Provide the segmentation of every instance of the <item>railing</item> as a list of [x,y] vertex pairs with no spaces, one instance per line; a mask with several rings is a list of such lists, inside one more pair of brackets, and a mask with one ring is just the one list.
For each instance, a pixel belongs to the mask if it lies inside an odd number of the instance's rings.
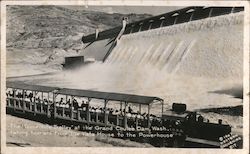
[[19,110],[17,111],[27,112],[31,112],[35,114],[40,114],[49,115],[49,105],[44,103],[45,102],[39,101],[41,102],[33,102],[25,100],[18,98],[7,98],[6,100],[7,104],[7,108],[10,108],[14,110],[14,111]]
[[[51,113],[54,112],[53,118],[58,119],[73,121],[84,123],[100,125],[112,126],[127,127],[132,127],[136,128],[139,127],[143,127],[145,128],[149,126],[147,124],[148,120],[146,119],[142,119],[129,117],[125,117],[121,115],[115,115],[107,113],[106,112],[107,117],[106,115],[105,117],[105,113],[93,112],[79,108],[80,109],[75,109],[67,107],[55,106],[53,108],[52,101],[50,104],[48,103],[43,102],[42,100],[38,101],[34,101],[29,99],[15,98],[11,97],[7,97],[6,101],[7,109],[11,109],[15,112],[31,113],[35,115],[43,115],[48,117],[49,118],[51,117]],[[54,110],[49,110],[52,109]]]
[[[244,11],[244,7],[189,7],[185,8],[167,13],[149,18],[139,21],[133,23],[127,24],[124,34],[124,35],[152,29],[179,24],[191,21],[203,19],[207,18],[212,17],[228,14]],[[120,31],[122,27],[120,26],[107,30],[103,31],[99,33],[99,36],[96,40],[95,35],[96,34],[92,34],[85,36],[83,36],[82,39],[83,43],[86,43],[105,39],[109,39],[117,36]]]

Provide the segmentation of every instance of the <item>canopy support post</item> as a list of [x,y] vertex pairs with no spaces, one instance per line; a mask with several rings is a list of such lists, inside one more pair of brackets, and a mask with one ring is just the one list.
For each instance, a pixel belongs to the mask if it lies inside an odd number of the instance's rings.
[[73,99],[76,97],[72,96],[71,103],[70,116],[71,119],[73,119],[73,112],[74,108],[73,103]]
[[40,109],[42,114],[43,112],[43,104],[44,106],[43,97],[43,92],[41,92],[41,96],[42,94],[41,99],[40,101],[39,99],[40,103],[39,101],[40,104]]
[[25,111],[26,104],[24,99],[25,97],[25,93],[24,95],[25,91],[23,88],[23,92],[22,90],[23,94],[22,100],[23,104],[22,110],[23,108],[23,114]]
[[[32,91],[33,95],[34,99],[33,97],[34,109],[34,115],[36,115],[37,110],[36,97],[35,96],[37,95],[36,91]],[[34,94],[35,94],[35,95],[34,96]]]
[[141,116],[141,104],[139,104],[139,112]]
[[51,95],[53,95],[53,99],[54,113],[54,118],[58,117],[57,116],[57,111],[55,110],[57,110],[56,106],[55,97],[56,97],[54,93]]
[[164,104],[163,100],[162,102],[161,100],[162,106],[162,116],[163,116]]
[[127,118],[126,114],[127,102],[125,102],[124,115],[124,128],[127,128]]
[[91,99],[89,97],[88,100],[86,109],[87,117],[86,115],[87,120],[86,118],[88,125],[90,121],[90,115],[89,108],[89,104]]
[[106,108],[108,100],[105,99],[104,102],[104,119],[105,127],[107,125],[108,121],[108,115],[106,113]]
[[148,117],[147,115],[148,121],[148,128],[150,128],[150,103],[148,106]]
[[14,104],[14,111],[16,111],[16,89],[13,89],[13,94],[14,100],[13,98],[14,102],[13,100]]
[[121,116],[122,114],[122,102],[120,102],[120,106]]
[[50,105],[49,96],[49,92],[48,92],[47,105],[47,117],[50,117],[50,111],[49,113],[50,109]]

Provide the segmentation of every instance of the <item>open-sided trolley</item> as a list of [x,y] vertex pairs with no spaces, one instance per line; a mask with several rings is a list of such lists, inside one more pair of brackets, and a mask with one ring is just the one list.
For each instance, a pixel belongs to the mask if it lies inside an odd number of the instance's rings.
[[[153,103],[161,103],[162,107],[162,113],[163,111],[163,102],[162,98],[145,96],[126,94],[118,93],[114,93],[95,91],[89,90],[67,89],[61,89],[54,93],[56,98],[59,95],[61,95],[61,99],[67,100],[70,104],[71,108],[59,107],[55,107],[54,114],[56,118],[70,119],[76,121],[83,122],[88,124],[92,124],[106,126],[118,126],[126,128],[129,127],[135,127],[140,126],[146,128],[150,128],[150,110]],[[141,114],[141,107],[147,107],[147,115],[145,118],[129,117],[127,116],[128,104],[136,104],[138,107],[138,114]],[[103,112],[95,112],[91,111],[91,106],[94,106],[94,101],[92,105],[92,99],[101,101],[101,107],[103,110]],[[119,106],[119,114],[107,113],[107,105],[110,103],[115,104]],[[73,101],[75,97],[78,97],[78,101],[81,100],[86,100],[82,106],[76,109],[73,107]]]

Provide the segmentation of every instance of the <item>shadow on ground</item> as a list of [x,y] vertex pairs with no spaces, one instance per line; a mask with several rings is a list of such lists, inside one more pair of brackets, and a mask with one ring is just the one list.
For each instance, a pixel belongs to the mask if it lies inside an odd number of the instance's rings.
[[243,89],[242,85],[240,86],[234,87],[229,89],[217,90],[213,91],[209,91],[209,93],[211,93],[224,94],[233,96],[235,98],[243,99]]

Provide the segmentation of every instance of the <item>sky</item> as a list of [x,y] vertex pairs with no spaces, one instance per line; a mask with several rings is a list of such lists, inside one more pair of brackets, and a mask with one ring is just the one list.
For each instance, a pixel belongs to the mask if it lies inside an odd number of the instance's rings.
[[146,13],[145,14],[157,15],[161,14],[175,10],[182,8],[183,7],[169,6],[88,6],[87,8],[84,6],[63,6],[63,7],[80,10],[98,11],[102,12],[111,13],[109,14],[114,13],[130,14],[131,13],[142,14]]

